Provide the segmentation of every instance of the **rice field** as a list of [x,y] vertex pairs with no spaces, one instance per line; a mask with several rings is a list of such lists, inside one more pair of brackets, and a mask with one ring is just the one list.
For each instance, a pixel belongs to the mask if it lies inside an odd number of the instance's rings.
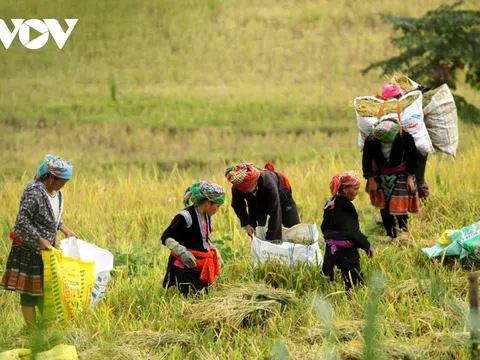
[[[2,18],[80,18],[77,27],[60,53],[54,44],[37,51],[25,50],[17,40],[7,52],[0,46],[0,219],[0,269],[5,266],[10,246],[8,235],[14,224],[20,196],[46,152],[73,160],[76,175],[65,187],[65,223],[84,239],[114,252],[116,265],[104,302],[83,312],[67,327],[55,326],[30,337],[24,331],[17,293],[0,292],[0,350],[26,346],[42,352],[58,344],[73,344],[82,359],[468,359],[468,272],[477,270],[477,263],[425,258],[420,248],[433,245],[444,230],[460,228],[480,220],[480,180],[475,171],[480,160],[480,127],[461,119],[459,151],[455,159],[439,153],[429,157],[426,176],[432,192],[419,215],[410,218],[411,243],[404,245],[381,243],[380,214],[370,206],[366,193],[361,192],[355,202],[363,232],[368,235],[376,251],[373,259],[361,258],[367,284],[348,296],[340,281],[329,283],[316,268],[281,268],[271,265],[255,269],[250,266],[250,243],[229,205],[230,198],[214,218],[214,241],[226,260],[221,274],[209,295],[184,300],[175,290],[161,288],[168,254],[159,237],[181,205],[184,188],[204,178],[229,187],[222,175],[225,166],[246,160],[262,165],[269,160],[290,179],[302,222],[321,224],[324,204],[329,195],[328,183],[335,172],[361,168],[352,98],[379,93],[383,80],[379,72],[363,77],[359,69],[394,52],[388,40],[392,31],[378,18],[381,11],[414,17],[440,5],[439,0],[426,0],[410,4],[374,1],[369,7],[345,1],[195,1],[96,1],[26,2],[1,2]],[[480,107],[480,94],[460,84],[458,94]],[[465,1],[465,8],[478,8],[475,1]]]

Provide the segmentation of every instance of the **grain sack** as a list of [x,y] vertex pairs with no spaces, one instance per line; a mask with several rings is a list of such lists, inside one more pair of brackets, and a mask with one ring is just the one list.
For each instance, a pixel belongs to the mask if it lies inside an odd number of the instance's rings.
[[429,135],[434,147],[439,150],[455,157],[459,141],[458,124],[457,110],[453,96],[449,89],[447,84],[444,84],[439,87],[424,94],[429,101],[424,108],[424,121]]
[[[424,155],[434,153],[434,149],[423,120],[422,95],[421,91],[412,91],[398,100],[400,103],[400,116],[403,129],[411,134],[414,139],[417,149]],[[371,132],[374,125],[379,119],[378,115],[382,108],[382,104],[385,102],[383,106],[384,110],[380,118],[382,120],[390,118],[398,119],[397,108],[397,99],[385,101],[372,96],[356,97],[353,103],[356,114],[357,123],[359,131],[358,144],[361,150],[363,150],[365,140]]]
[[60,246],[63,252],[64,256],[66,256],[88,262],[94,262],[95,266],[94,273],[94,284],[91,296],[91,305],[96,305],[104,298],[107,284],[110,278],[110,272],[114,267],[114,258],[112,253],[95,245],[74,237],[70,237],[61,241]]
[[[285,241],[303,245],[311,245],[318,241],[319,236],[319,232],[316,224],[298,224],[288,228],[282,226],[282,240]],[[258,226],[256,229],[256,233],[257,237],[261,239],[265,239],[268,227],[264,226],[265,227]]]
[[[284,240],[282,244],[275,244],[265,240],[265,236],[267,231],[267,227],[256,227],[256,235],[253,236],[251,246],[251,262],[254,266],[268,261],[280,263],[294,267],[296,263],[305,263],[309,265],[323,265],[323,258],[318,241],[318,230],[315,224],[299,224],[291,228],[282,228],[282,236]],[[311,244],[304,245],[286,241],[287,238]]]
[[448,236],[452,242],[457,242],[464,248],[469,251],[469,253],[478,259],[480,259],[480,221],[478,222],[463,228],[448,235]]
[[318,241],[311,245],[302,245],[289,242],[284,242],[281,244],[275,244],[258,238],[254,235],[252,239],[251,248],[251,263],[254,265],[262,264],[268,261],[280,263],[294,267],[296,263],[306,263],[310,265],[323,265],[323,258]]
[[63,256],[62,251],[54,248],[48,251],[42,250],[42,258],[44,266],[44,289],[43,320],[46,322],[51,322],[59,320],[68,320],[74,317],[78,311],[87,307],[90,303],[92,290],[94,279],[94,263]]
[[389,79],[388,79],[391,84],[397,84],[406,93],[410,91],[415,90],[419,87],[419,84],[412,80],[410,78],[403,74],[395,74]]

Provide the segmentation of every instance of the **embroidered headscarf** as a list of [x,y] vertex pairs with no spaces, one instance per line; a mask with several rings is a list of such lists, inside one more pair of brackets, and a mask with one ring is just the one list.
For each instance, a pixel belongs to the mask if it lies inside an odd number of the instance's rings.
[[357,171],[347,171],[342,173],[338,173],[333,176],[330,182],[330,186],[331,194],[333,195],[337,194],[341,186],[356,186],[360,185],[361,181],[359,175]]
[[34,180],[38,179],[42,176],[49,173],[53,174],[56,177],[63,179],[71,179],[73,172],[73,165],[69,161],[65,160],[53,155],[47,154],[43,162],[39,166],[35,175]]
[[196,207],[203,200],[209,200],[217,204],[223,204],[226,196],[225,191],[222,187],[217,184],[205,181],[201,181],[193,184],[187,188],[184,197],[184,203],[186,207],[191,200]]
[[233,184],[233,186],[239,190],[244,192],[249,190],[257,183],[258,179],[263,172],[260,168],[250,163],[242,163],[235,166],[228,167],[225,172],[225,176],[228,181]]
[[392,142],[400,131],[400,125],[396,119],[384,119],[386,120],[381,120],[375,123],[372,134],[376,138],[382,142],[386,143],[387,142]]

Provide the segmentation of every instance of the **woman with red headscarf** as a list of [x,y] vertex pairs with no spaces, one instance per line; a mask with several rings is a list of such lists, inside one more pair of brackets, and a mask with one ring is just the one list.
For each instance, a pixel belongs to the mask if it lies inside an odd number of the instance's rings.
[[361,283],[362,279],[360,264],[360,256],[358,250],[359,247],[365,251],[369,257],[373,257],[373,252],[372,247],[367,238],[360,230],[359,226],[358,215],[352,202],[358,194],[360,183],[360,178],[357,172],[348,171],[343,173],[334,175],[330,183],[330,188],[332,196],[326,204],[324,208],[324,218],[321,227],[322,232],[325,240],[326,246],[322,271],[332,282],[334,279],[334,267],[336,266],[341,270],[346,288],[349,289],[353,286]]
[[242,228],[246,230],[249,236],[253,236],[257,225],[261,226],[265,225],[268,217],[268,230],[266,236],[266,240],[273,242],[281,241],[282,237],[282,224],[286,227],[291,227],[300,223],[297,208],[294,200],[292,196],[292,190],[288,179],[283,175],[276,172],[270,163],[266,165],[264,170],[250,163],[240,163],[242,164],[227,168],[225,174],[227,180],[233,184],[232,191],[232,206],[237,216],[240,220]]

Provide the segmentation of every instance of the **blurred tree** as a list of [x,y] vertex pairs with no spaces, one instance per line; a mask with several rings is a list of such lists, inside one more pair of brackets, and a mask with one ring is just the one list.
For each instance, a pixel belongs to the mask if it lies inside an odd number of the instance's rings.
[[451,5],[443,5],[436,9],[429,11],[421,18],[411,18],[386,15],[381,16],[386,22],[392,24],[397,33],[391,40],[394,46],[400,50],[400,55],[371,64],[361,71],[364,75],[372,69],[381,68],[385,74],[392,74],[395,70],[407,74],[411,78],[424,86],[435,87],[445,83],[452,89],[456,89],[458,70],[465,70],[465,80],[471,87],[480,90],[480,11],[463,10],[457,9],[463,2],[458,2]]

